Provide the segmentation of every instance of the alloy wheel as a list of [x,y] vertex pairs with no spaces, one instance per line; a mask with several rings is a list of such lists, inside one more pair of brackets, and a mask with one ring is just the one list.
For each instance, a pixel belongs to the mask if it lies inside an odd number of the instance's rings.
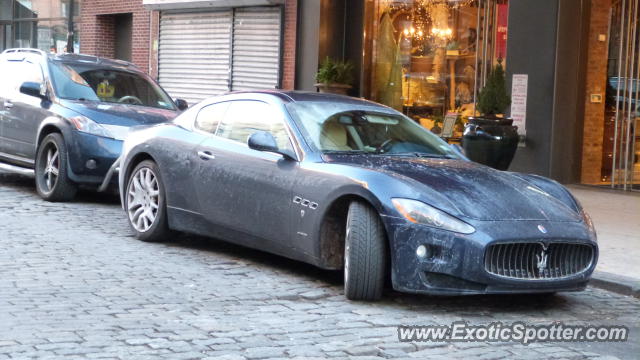
[[142,233],[148,231],[155,222],[158,215],[159,203],[159,198],[160,194],[158,180],[156,175],[149,167],[142,167],[134,173],[127,189],[127,210],[130,222],[137,231]]
[[44,165],[44,170],[42,174],[46,188],[46,192],[50,192],[53,191],[58,179],[60,167],[59,150],[54,143],[48,143],[46,150],[46,162]]

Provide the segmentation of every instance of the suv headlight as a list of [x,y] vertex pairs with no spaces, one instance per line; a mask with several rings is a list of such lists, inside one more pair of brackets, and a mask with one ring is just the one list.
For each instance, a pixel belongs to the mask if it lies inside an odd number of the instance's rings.
[[468,234],[475,232],[475,228],[468,224],[444,212],[419,201],[415,200],[399,198],[393,198],[392,202],[400,214],[412,223],[420,224],[459,233]]
[[84,116],[80,115],[69,118],[70,121],[78,131],[84,132],[90,134],[113,139],[120,140],[124,140],[129,130],[129,127],[115,125],[99,124],[92,120]]

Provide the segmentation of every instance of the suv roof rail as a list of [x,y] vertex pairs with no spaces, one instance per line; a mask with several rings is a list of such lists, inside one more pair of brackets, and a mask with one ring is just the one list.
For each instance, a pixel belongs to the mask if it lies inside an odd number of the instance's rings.
[[6,50],[1,53],[3,54],[16,53],[29,53],[38,54],[44,56],[48,55],[47,54],[47,53],[39,49],[31,48],[13,48],[9,49],[6,49]]

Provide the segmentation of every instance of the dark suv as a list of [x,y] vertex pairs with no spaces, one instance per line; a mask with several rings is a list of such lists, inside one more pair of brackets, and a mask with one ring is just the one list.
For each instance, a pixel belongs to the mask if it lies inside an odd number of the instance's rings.
[[132,126],[170,121],[188,105],[182,100],[173,101],[157,83],[131,63],[77,54],[50,54],[34,49],[9,49],[0,54],[0,169],[35,175],[38,194],[44,199],[50,201],[65,201],[73,198],[79,185],[91,185],[102,191],[109,186],[113,173],[117,171],[117,160],[121,151],[122,141]]

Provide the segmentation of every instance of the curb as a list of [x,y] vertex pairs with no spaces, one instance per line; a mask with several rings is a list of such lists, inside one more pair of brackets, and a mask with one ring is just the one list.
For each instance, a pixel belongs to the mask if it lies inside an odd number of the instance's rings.
[[596,271],[589,282],[589,286],[602,289],[622,295],[632,296],[636,298],[640,298],[640,280],[629,277],[606,272]]

